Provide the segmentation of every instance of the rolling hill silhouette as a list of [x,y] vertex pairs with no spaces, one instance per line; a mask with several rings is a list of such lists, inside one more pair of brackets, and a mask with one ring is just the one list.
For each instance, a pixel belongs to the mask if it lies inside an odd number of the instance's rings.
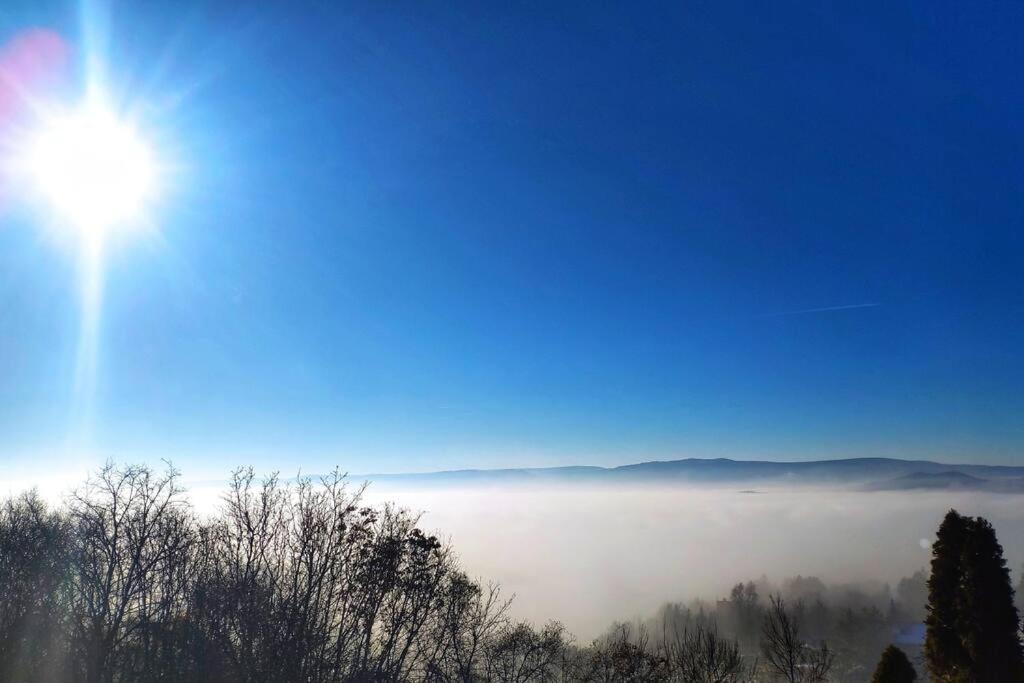
[[1024,467],[965,464],[949,464],[930,461],[883,458],[859,458],[832,460],[787,462],[689,458],[669,461],[651,461],[612,467],[587,466],[499,469],[472,469],[417,473],[359,475],[352,478],[383,484],[409,484],[430,486],[594,483],[599,484],[660,484],[677,483],[719,485],[744,484],[842,485],[859,486],[869,490],[913,490],[946,489],[1024,492]]

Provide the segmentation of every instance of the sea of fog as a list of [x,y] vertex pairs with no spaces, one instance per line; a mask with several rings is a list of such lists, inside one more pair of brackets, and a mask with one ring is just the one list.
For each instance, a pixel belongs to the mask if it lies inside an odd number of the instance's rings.
[[[375,483],[366,492],[367,503],[392,502],[422,514],[422,526],[452,542],[467,572],[484,582],[500,582],[505,595],[515,594],[513,615],[539,623],[553,619],[563,622],[578,639],[587,640],[603,632],[613,621],[650,617],[664,602],[723,598],[735,582],[765,578],[777,583],[795,575],[818,576],[829,584],[868,581],[895,582],[928,565],[935,530],[948,508],[988,518],[995,527],[1017,585],[1024,556],[1024,495],[969,492],[868,492],[846,489],[756,487],[756,493],[743,492],[746,486],[703,488],[677,483],[661,486],[646,485],[482,486],[423,487],[413,484]],[[191,500],[200,514],[215,509],[226,482],[187,482]]]
[[797,574],[818,576],[829,582],[879,580],[892,583],[928,565],[935,529],[948,508],[988,518],[995,527],[1017,582],[1024,551],[1024,496],[959,492],[865,492],[838,490],[769,488],[753,493],[730,489],[687,488],[680,486],[622,488],[570,486],[559,488],[498,487],[422,489],[377,485],[367,491],[370,502],[392,501],[423,514],[422,526],[451,540],[470,575],[500,583],[507,594],[515,594],[514,615],[539,622],[557,618],[579,638],[590,639],[613,621],[650,616],[664,601],[723,597],[735,582],[766,576],[775,582]]

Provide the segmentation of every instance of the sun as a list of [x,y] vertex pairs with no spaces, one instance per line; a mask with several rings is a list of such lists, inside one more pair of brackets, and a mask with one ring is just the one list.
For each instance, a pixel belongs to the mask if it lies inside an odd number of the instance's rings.
[[138,224],[155,191],[156,167],[150,148],[129,123],[119,119],[110,111],[96,105],[88,105],[78,110],[51,117],[44,121],[32,138],[27,151],[27,169],[35,190],[62,222],[75,227],[83,238],[100,239],[114,227],[128,227]]

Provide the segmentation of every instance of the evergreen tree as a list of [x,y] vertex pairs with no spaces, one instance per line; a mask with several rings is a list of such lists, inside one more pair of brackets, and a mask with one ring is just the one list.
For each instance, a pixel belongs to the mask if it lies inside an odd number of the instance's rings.
[[889,645],[884,651],[871,679],[871,683],[912,683],[917,680],[917,673],[904,652],[894,645]]
[[1024,566],[1022,566],[1020,577],[1016,590],[1015,601],[1018,610],[1018,614],[1024,613]]
[[931,573],[928,582],[928,599],[926,625],[925,657],[930,674],[938,681],[955,681],[965,676],[969,666],[969,658],[960,640],[958,632],[958,594],[962,573],[961,560],[967,533],[968,519],[950,509],[940,526],[932,549]]
[[1024,656],[1018,634],[1019,618],[1014,602],[1014,593],[1001,546],[990,523],[981,517],[972,521],[962,555],[962,578],[958,609],[960,638],[972,664],[972,679],[981,682],[1020,681],[1024,676]]
[[925,654],[928,668],[934,680],[949,683],[998,683],[1024,678],[1024,655],[1018,633],[1019,617],[1014,602],[1014,594],[1002,550],[992,527],[985,519],[962,516],[952,509],[941,523],[933,549],[932,572],[928,582],[929,594]]

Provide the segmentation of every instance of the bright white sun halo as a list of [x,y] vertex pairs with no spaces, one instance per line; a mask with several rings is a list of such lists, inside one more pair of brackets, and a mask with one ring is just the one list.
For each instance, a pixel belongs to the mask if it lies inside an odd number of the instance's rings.
[[153,197],[156,170],[151,151],[132,126],[100,107],[86,106],[79,110],[48,119],[31,140],[27,154],[28,171],[35,189],[58,215],[59,219],[77,228],[84,238],[100,238],[113,227],[131,224],[140,220],[142,210]]

